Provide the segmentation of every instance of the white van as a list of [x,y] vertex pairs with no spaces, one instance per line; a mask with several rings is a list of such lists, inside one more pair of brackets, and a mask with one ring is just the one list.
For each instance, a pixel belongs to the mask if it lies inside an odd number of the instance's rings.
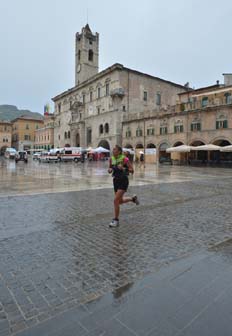
[[4,158],[11,159],[15,159],[16,155],[17,152],[15,148],[6,148],[4,156],[6,157]]
[[59,160],[65,162],[63,161],[68,161],[81,162],[82,156],[82,148],[80,147],[64,147],[60,152],[59,156]]

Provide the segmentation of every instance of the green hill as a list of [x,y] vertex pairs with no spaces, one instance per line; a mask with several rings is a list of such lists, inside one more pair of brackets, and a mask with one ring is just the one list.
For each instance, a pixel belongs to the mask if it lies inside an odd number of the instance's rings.
[[5,120],[10,121],[18,117],[25,116],[32,117],[38,119],[43,119],[43,117],[40,113],[36,112],[32,112],[28,110],[19,110],[16,106],[12,105],[0,105],[0,120]]

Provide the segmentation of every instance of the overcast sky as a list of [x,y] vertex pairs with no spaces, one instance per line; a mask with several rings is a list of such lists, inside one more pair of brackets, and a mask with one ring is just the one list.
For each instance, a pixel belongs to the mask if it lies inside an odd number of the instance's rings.
[[87,21],[87,7],[89,12],[88,19],[91,30],[100,34],[100,71],[117,62],[134,69],[178,83],[185,84],[188,80],[191,86],[198,87],[214,84],[217,79],[223,82],[222,73],[227,72],[232,72],[232,45],[231,41],[232,25],[232,0],[226,0],[97,0],[0,0],[0,104],[11,104],[34,111],[43,112],[43,105],[49,102],[53,105],[50,98],[65,90],[74,86],[74,50],[75,32],[80,31]]

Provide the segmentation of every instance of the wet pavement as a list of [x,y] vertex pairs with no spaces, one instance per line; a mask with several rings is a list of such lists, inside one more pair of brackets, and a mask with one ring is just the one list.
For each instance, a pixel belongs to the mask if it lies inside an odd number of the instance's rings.
[[[228,322],[232,317],[232,299],[230,293],[232,281],[232,244],[215,245],[230,238],[232,226],[231,193],[232,188],[231,171],[226,169],[175,167],[161,167],[157,170],[152,166],[136,171],[128,193],[137,193],[141,201],[141,206],[126,205],[122,210],[120,227],[112,230],[107,227],[112,217],[112,201],[111,178],[105,172],[106,163],[80,165],[70,164],[40,164],[36,162],[14,166],[14,162],[2,160],[0,167],[1,198],[0,207],[0,335],[118,335],[230,335]],[[215,316],[221,318],[220,324]]]

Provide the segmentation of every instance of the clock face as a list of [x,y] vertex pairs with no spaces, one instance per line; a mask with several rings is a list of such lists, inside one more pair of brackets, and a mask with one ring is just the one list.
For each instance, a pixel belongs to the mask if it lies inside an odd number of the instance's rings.
[[77,67],[77,72],[79,73],[81,69],[81,65],[79,63]]

